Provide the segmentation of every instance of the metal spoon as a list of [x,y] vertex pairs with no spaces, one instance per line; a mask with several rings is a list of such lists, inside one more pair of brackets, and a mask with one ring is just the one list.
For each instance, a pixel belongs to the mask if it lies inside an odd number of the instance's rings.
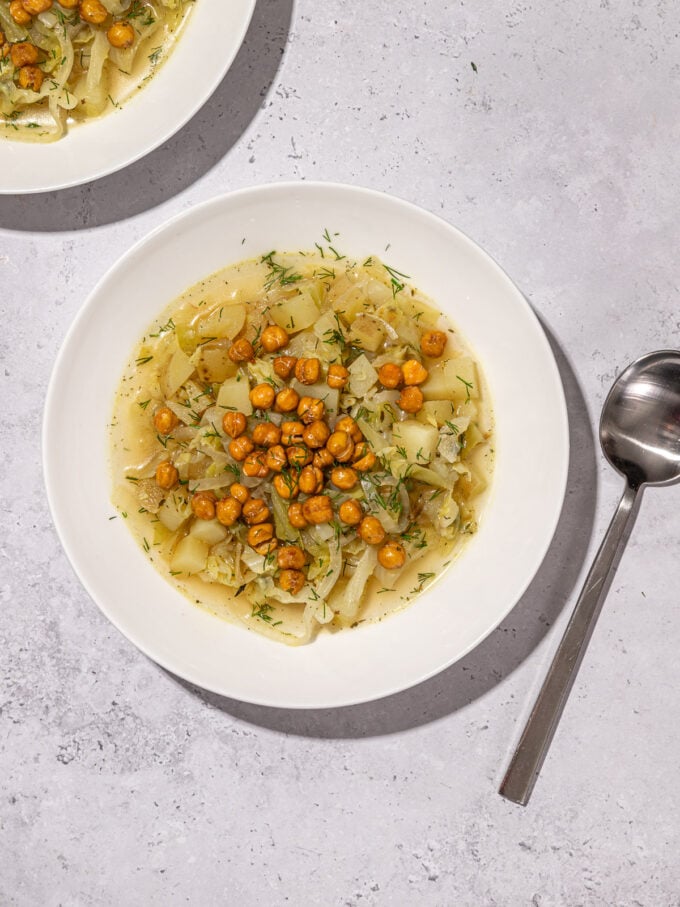
[[600,440],[603,451],[610,464],[627,479],[625,491],[596,557],[500,788],[501,795],[524,806],[528,802],[617,567],[633,526],[644,488],[648,485],[667,485],[680,480],[680,351],[668,350],[648,354],[633,362],[616,380],[605,401],[600,424]]

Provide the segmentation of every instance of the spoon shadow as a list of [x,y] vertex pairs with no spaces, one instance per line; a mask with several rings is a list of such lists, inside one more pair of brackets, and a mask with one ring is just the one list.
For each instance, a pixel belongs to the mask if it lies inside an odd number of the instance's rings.
[[159,148],[130,166],[99,180],[69,189],[31,195],[8,195],[0,198],[0,227],[17,231],[60,232],[97,227],[129,218],[154,208],[185,190],[202,177],[224,158],[243,135],[263,105],[277,75],[286,46],[295,0],[258,0],[246,37],[229,71],[209,100],[180,131]]
[[226,698],[198,688],[172,675],[173,679],[209,705],[246,722],[279,732],[301,736],[334,739],[375,737],[411,729],[442,718],[468,705],[489,691],[517,668],[539,644],[562,610],[577,582],[587,553],[594,522],[597,482],[594,436],[582,391],[568,359],[547,327],[543,325],[554,353],[564,386],[569,416],[571,448],[566,496],[553,541],[539,570],[522,598],[498,628],[468,655],[436,676],[401,693],[371,702],[337,709],[291,710],[257,706]]

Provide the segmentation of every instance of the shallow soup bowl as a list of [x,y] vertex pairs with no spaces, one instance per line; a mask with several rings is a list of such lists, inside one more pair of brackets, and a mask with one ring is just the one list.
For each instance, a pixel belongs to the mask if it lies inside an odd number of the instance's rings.
[[0,194],[25,194],[65,188],[95,180],[129,165],[160,146],[179,130],[206,103],[228,71],[243,41],[255,7],[256,0],[202,0],[194,3],[187,21],[167,59],[144,87],[119,106],[111,98],[112,108],[100,116],[69,127],[62,138],[48,143],[14,141],[11,124],[0,124]]
[[[161,227],[127,253],[98,284],[71,327],[55,366],[47,398],[44,425],[44,470],[54,522],[73,567],[93,600],[125,636],[157,663],[194,684],[232,698],[275,707],[309,708],[342,706],[386,696],[424,680],[464,656],[501,622],[525,591],[546,553],[559,518],[565,489],[569,454],[566,408],[558,371],[545,335],[525,299],[495,262],[466,236],[438,218],[404,201],[365,189],[331,184],[296,183],[265,186],[233,193],[198,206]],[[154,569],[110,503],[111,481],[108,463],[108,428],[114,396],[126,362],[149,324],[182,291],[226,265],[271,252],[311,249],[327,227],[335,236],[335,246],[356,261],[375,254],[405,274],[447,314],[463,334],[485,373],[495,417],[495,470],[477,531],[445,574],[407,608],[379,622],[336,633],[323,632],[307,646],[287,647],[198,609]]]

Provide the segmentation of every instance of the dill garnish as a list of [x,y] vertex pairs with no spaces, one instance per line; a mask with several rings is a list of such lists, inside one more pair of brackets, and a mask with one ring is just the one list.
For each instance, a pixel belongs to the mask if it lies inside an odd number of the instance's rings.
[[302,275],[295,273],[291,267],[285,267],[275,261],[273,257],[276,253],[275,250],[260,258],[260,262],[267,265],[269,272],[264,283],[265,289],[270,290],[277,282],[282,286],[293,284],[302,280]]

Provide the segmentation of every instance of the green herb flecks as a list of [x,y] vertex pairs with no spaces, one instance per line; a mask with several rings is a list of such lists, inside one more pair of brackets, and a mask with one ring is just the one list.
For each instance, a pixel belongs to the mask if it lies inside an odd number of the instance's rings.
[[302,280],[302,275],[295,273],[291,267],[285,267],[274,260],[275,250],[260,258],[260,263],[264,264],[268,267],[269,271],[264,283],[265,289],[270,291],[277,283],[283,287],[296,283]]
[[401,272],[383,263],[383,266],[390,277],[390,281],[392,290],[393,298],[405,288],[405,283],[398,278],[409,279],[409,275]]
[[465,386],[466,390],[466,403],[470,401],[471,397],[470,396],[470,390],[474,388],[472,383],[457,375],[456,374],[456,378]]
[[251,612],[251,617],[258,618],[268,623],[272,626],[278,626],[282,621],[273,622],[272,613],[275,610],[273,606],[267,603],[256,606],[254,605]]
[[420,593],[423,589],[424,585],[430,580],[434,578],[436,574],[432,572],[417,573],[418,585],[413,588],[408,594],[411,595]]

